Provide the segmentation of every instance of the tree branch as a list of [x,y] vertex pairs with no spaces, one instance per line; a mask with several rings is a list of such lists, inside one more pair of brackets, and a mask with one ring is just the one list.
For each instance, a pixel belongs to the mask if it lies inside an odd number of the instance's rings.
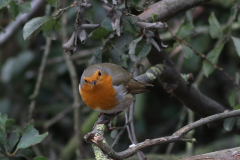
[[239,159],[240,147],[235,147],[237,148],[234,148],[223,150],[218,151],[205,154],[194,156],[187,158],[181,160],[197,160],[195,159],[201,160],[210,159],[208,160],[215,159],[230,159],[235,160]]
[[[90,49],[82,50],[78,52],[73,54],[70,58],[73,60],[78,59],[89,56],[93,55],[93,54],[96,50],[96,48],[92,48]],[[63,61],[64,60],[64,56],[57,56],[59,57],[52,58],[47,60],[47,65],[52,64],[58,63]]]
[[145,20],[149,22],[152,22],[152,14],[156,14],[157,16],[155,20],[156,21],[161,21],[163,22],[168,20],[180,13],[184,11],[202,4],[205,2],[211,1],[209,0],[163,0],[159,2],[158,2],[153,5],[152,5],[144,12],[138,16],[141,19]]
[[44,69],[45,69],[46,63],[47,58],[50,51],[51,44],[51,40],[50,38],[46,38],[46,43],[44,52],[38,74],[37,80],[33,94],[28,98],[31,99],[31,102],[29,106],[29,114],[28,118],[30,119],[32,118],[32,114],[35,107],[36,99],[37,95],[38,97],[40,86],[42,81]]
[[[78,88],[78,79],[76,69],[74,66],[72,59],[71,60],[70,55],[64,55],[64,58],[67,65],[71,80],[72,86],[73,95],[74,99],[73,105],[74,111],[74,130],[77,137],[77,147],[76,151],[77,157],[79,160],[81,155],[83,157],[84,153],[82,144],[82,140],[80,139],[81,135],[80,120],[79,115],[80,117],[80,100]],[[66,14],[64,14],[62,20],[62,25],[63,23],[62,30],[62,39],[63,43],[66,43],[68,41],[67,32],[66,28],[67,20]]]
[[104,137],[103,136],[105,128],[105,125],[101,124],[97,125],[97,126],[93,131],[92,133],[95,133],[93,138],[92,141],[94,143],[103,150],[105,154],[106,154],[110,157],[117,160],[122,159],[128,158],[136,153],[140,150],[146,148],[150,146],[166,143],[170,143],[180,141],[195,142],[195,139],[189,139],[181,138],[190,131],[196,129],[196,128],[209,123],[212,122],[232,117],[235,117],[240,115],[240,110],[234,110],[234,111],[217,114],[204,118],[203,118],[188,125],[184,127],[172,134],[172,136],[163,137],[150,140],[151,139],[147,139],[143,142],[134,145],[128,146],[130,147],[126,150],[121,152],[115,152],[107,143]]

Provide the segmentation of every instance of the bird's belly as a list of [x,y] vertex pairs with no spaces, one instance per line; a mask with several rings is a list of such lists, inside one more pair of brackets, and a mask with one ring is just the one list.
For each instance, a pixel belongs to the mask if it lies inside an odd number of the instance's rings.
[[97,87],[97,86],[92,90],[85,91],[82,89],[80,89],[80,92],[83,100],[86,104],[89,107],[94,110],[103,111],[105,111],[114,110],[114,109],[119,103],[117,99],[116,98],[116,93],[114,88],[112,87],[105,88]]

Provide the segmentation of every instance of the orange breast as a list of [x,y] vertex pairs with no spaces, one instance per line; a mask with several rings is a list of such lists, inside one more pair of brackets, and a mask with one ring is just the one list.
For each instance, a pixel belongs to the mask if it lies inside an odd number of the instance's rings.
[[86,103],[86,105],[92,109],[110,110],[114,108],[119,104],[118,100],[116,98],[116,94],[115,90],[112,85],[112,77],[105,74],[103,74],[99,80],[98,78],[96,85],[94,86],[90,85],[92,84],[84,83],[80,89],[80,93],[84,102]]

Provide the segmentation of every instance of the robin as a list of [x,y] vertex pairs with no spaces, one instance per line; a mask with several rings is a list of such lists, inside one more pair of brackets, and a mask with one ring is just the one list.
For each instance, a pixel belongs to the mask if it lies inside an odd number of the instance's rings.
[[93,65],[84,70],[80,82],[79,86],[79,90],[83,100],[87,106],[96,111],[107,114],[112,114],[116,115],[120,113],[126,109],[130,106],[133,100],[133,95],[147,91],[146,87],[151,86],[151,87],[154,85],[135,80],[128,72],[119,66],[115,64],[109,63],[102,63],[100,64]]

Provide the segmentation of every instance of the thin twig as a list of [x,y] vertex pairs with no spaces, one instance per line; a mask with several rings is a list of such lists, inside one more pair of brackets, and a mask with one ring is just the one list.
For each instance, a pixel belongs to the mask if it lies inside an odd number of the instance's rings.
[[[188,115],[188,124],[190,124],[194,122],[194,112],[189,109],[187,109],[188,113],[187,111]],[[193,143],[187,143],[186,146],[187,144],[186,153],[187,151],[187,156],[191,156],[193,153]],[[187,133],[187,137],[191,139],[192,139],[195,132],[195,130],[191,130],[193,131]]]
[[155,0],[150,0],[146,2],[145,3],[144,7],[145,11],[147,8],[150,4],[150,3],[154,1]]
[[8,157],[4,152],[0,150],[0,152],[3,156]]
[[[93,48],[90,49],[82,50],[74,54],[70,57],[73,61],[74,60],[85,57],[92,55],[96,50],[96,48],[91,49]],[[48,59],[47,61],[47,65],[52,64],[59,63],[63,61],[64,59],[64,57],[62,56],[57,56],[59,57]]]
[[[71,80],[73,93],[74,99],[73,105],[74,111],[74,130],[77,137],[77,150],[76,148],[77,159],[81,159],[81,157],[84,157],[84,154],[81,137],[80,120],[80,100],[78,88],[78,79],[76,71],[76,69],[69,55],[64,55],[64,58],[66,62],[70,76]],[[66,26],[67,22],[67,15],[64,14],[62,18],[62,23],[63,21],[62,28],[62,39],[63,43],[66,43],[68,41],[67,34]]]
[[191,49],[198,55],[202,57],[204,59],[211,65],[216,69],[223,73],[229,80],[234,81],[232,77],[228,75],[224,70],[223,72],[223,68],[218,67],[217,65],[213,63],[202,53],[193,48],[192,46],[185,41],[174,34],[172,32],[168,27],[168,30],[174,39],[187,46]]
[[[178,130],[183,126],[183,122],[185,119],[187,111],[187,108],[184,106],[183,106],[179,114],[179,119],[176,129]],[[170,154],[173,147],[175,143],[170,143],[167,148],[166,154],[170,155],[168,154]]]
[[[127,128],[128,136],[132,144],[134,144],[134,143],[130,129],[129,125],[127,125]],[[129,111],[129,110],[128,108],[125,112],[125,120],[126,124],[131,121],[133,120],[131,119],[132,120],[128,119]]]
[[[130,125],[131,132],[134,143],[133,144],[139,143],[138,142],[136,136],[134,125],[134,121],[133,116],[135,105],[136,100],[136,96],[134,94],[134,99],[131,106],[130,105],[129,114],[129,119],[131,120]],[[138,58],[138,60],[136,62],[134,67],[135,67],[134,69],[133,76],[136,77],[139,75],[139,70],[140,64],[139,66],[140,62],[140,58]],[[139,152],[137,153],[139,160],[142,160],[146,158],[146,157],[143,153]]]
[[47,129],[58,121],[60,120],[67,114],[73,110],[73,107],[69,107],[65,109],[59,113],[51,119],[47,121],[43,124],[45,130],[47,130]]
[[177,63],[177,68],[180,72],[181,71],[184,59],[184,54],[182,51],[179,55]]
[[50,51],[51,44],[51,40],[50,38],[46,38],[46,43],[44,52],[38,74],[37,80],[33,94],[29,97],[31,100],[31,102],[29,106],[29,114],[28,118],[30,119],[32,118],[32,114],[35,107],[36,99],[37,95],[38,96],[41,83],[42,82],[43,74],[46,64],[47,57]]
[[112,148],[116,148],[115,147],[118,143],[118,142],[123,134],[125,130],[129,124],[129,123],[130,122],[126,123],[120,132],[119,132],[111,146]]
[[196,87],[197,89],[198,87],[202,81],[204,76],[204,73],[202,68],[198,75],[194,83],[194,84]]

